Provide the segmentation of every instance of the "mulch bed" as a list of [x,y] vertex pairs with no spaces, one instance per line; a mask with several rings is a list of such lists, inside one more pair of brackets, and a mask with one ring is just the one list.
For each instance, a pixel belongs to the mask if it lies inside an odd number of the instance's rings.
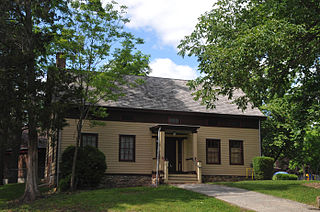
[[320,189],[320,183],[306,183],[302,185],[305,185],[303,186],[312,187],[318,189]]

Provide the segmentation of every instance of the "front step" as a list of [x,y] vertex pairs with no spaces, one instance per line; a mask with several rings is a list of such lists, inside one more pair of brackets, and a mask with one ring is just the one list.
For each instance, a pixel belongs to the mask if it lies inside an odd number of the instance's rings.
[[196,174],[169,174],[168,177],[168,182],[166,183],[171,184],[175,184],[192,183],[198,183],[197,176]]

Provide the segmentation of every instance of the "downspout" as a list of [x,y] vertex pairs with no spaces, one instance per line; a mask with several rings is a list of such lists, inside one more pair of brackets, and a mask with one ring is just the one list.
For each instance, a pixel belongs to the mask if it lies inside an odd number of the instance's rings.
[[262,147],[261,134],[261,121],[259,118],[259,145],[260,149],[259,147],[260,151],[260,156],[262,156]]
[[161,127],[159,127],[158,132],[158,142],[157,155],[157,159],[156,174],[156,187],[158,187],[159,175],[159,168],[160,152],[160,135]]
[[62,130],[58,130],[58,136],[57,145],[57,149],[56,153],[57,151],[56,162],[56,185],[58,188],[59,182],[59,175],[60,169],[59,165],[60,163],[59,159],[60,155],[60,148],[61,144],[60,146],[61,138],[61,133],[60,131]]

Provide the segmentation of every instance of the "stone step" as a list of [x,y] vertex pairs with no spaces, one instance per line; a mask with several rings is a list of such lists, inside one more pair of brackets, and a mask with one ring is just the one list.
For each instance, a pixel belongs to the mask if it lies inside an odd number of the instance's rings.
[[169,177],[168,180],[172,180],[187,181],[197,181],[197,178],[195,177],[190,178],[182,177]]
[[168,180],[168,182],[166,183],[171,184],[195,184],[199,182],[196,180]]
[[195,174],[169,174],[168,177],[191,177],[189,178],[197,177],[197,175]]

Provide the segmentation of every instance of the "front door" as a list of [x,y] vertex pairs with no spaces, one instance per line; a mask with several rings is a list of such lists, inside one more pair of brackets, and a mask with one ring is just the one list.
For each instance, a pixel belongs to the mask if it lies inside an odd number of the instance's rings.
[[[182,171],[182,140],[178,138],[166,138],[165,149],[165,157],[168,162],[168,169],[169,173],[183,172]],[[178,162],[177,164],[177,160],[178,158]],[[178,146],[178,150],[177,148]]]
[[165,147],[165,157],[168,162],[168,169],[169,173],[173,173],[176,172],[176,140],[171,138],[166,138]]

